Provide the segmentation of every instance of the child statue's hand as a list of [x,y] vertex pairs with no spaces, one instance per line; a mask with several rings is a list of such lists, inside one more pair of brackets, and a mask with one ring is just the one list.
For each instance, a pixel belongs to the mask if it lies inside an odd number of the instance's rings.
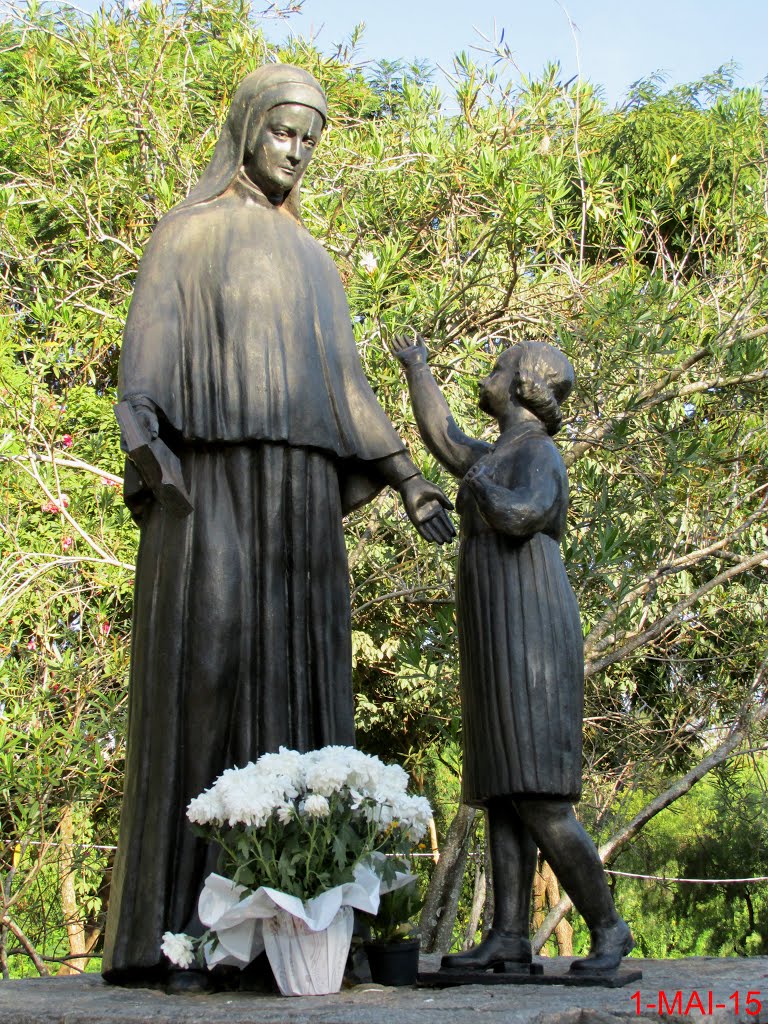
[[486,466],[480,461],[474,463],[463,477],[462,483],[467,485],[474,491],[480,489],[484,483],[490,481],[490,475]]
[[427,363],[428,353],[423,337],[414,331],[412,335],[401,335],[393,337],[390,342],[390,348],[393,355],[406,367],[414,365]]

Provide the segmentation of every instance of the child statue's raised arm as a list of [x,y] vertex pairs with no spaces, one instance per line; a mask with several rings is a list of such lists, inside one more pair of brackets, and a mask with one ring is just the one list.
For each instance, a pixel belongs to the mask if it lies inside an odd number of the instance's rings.
[[428,449],[443,466],[456,477],[462,478],[468,470],[491,447],[485,442],[469,437],[459,428],[437,383],[427,363],[427,349],[423,338],[416,334],[415,339],[402,336],[395,337],[390,345],[393,355],[404,365],[413,411],[422,437]]

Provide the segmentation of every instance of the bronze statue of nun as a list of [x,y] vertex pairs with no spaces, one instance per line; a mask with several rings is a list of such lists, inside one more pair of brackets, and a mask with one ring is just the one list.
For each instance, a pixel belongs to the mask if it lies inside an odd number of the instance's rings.
[[103,969],[107,981],[139,984],[166,976],[161,939],[164,931],[201,933],[195,906],[206,875],[215,868],[215,856],[185,821],[186,805],[224,770],[284,745],[301,750],[354,742],[349,585],[342,516],[372,498],[386,483],[398,489],[410,518],[424,538],[440,543],[453,536],[444,495],[418,473],[365,378],[354,341],[346,298],[334,262],[300,223],[299,185],[326,121],[326,101],[318,82],[301,68],[273,64],[248,75],[238,88],[211,161],[191,194],[160,221],[145,250],[128,316],[120,365],[119,392],[148,432],[164,441],[179,458],[194,511],[184,519],[172,516],[146,492],[130,499],[140,525],[135,594],[125,790],[118,850],[110,896]]

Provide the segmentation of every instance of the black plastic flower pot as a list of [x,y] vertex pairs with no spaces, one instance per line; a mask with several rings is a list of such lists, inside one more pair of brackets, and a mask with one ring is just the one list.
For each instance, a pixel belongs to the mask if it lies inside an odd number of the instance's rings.
[[420,943],[418,938],[410,940],[392,943],[378,942],[365,943],[370,968],[372,982],[389,986],[400,986],[415,985],[417,978],[419,963],[419,953]]

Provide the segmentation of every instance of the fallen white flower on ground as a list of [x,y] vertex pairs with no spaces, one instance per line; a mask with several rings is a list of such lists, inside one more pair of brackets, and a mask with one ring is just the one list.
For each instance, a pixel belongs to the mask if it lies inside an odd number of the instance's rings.
[[184,933],[175,934],[168,931],[163,934],[161,949],[171,962],[181,968],[187,969],[194,961],[195,955],[192,938]]

